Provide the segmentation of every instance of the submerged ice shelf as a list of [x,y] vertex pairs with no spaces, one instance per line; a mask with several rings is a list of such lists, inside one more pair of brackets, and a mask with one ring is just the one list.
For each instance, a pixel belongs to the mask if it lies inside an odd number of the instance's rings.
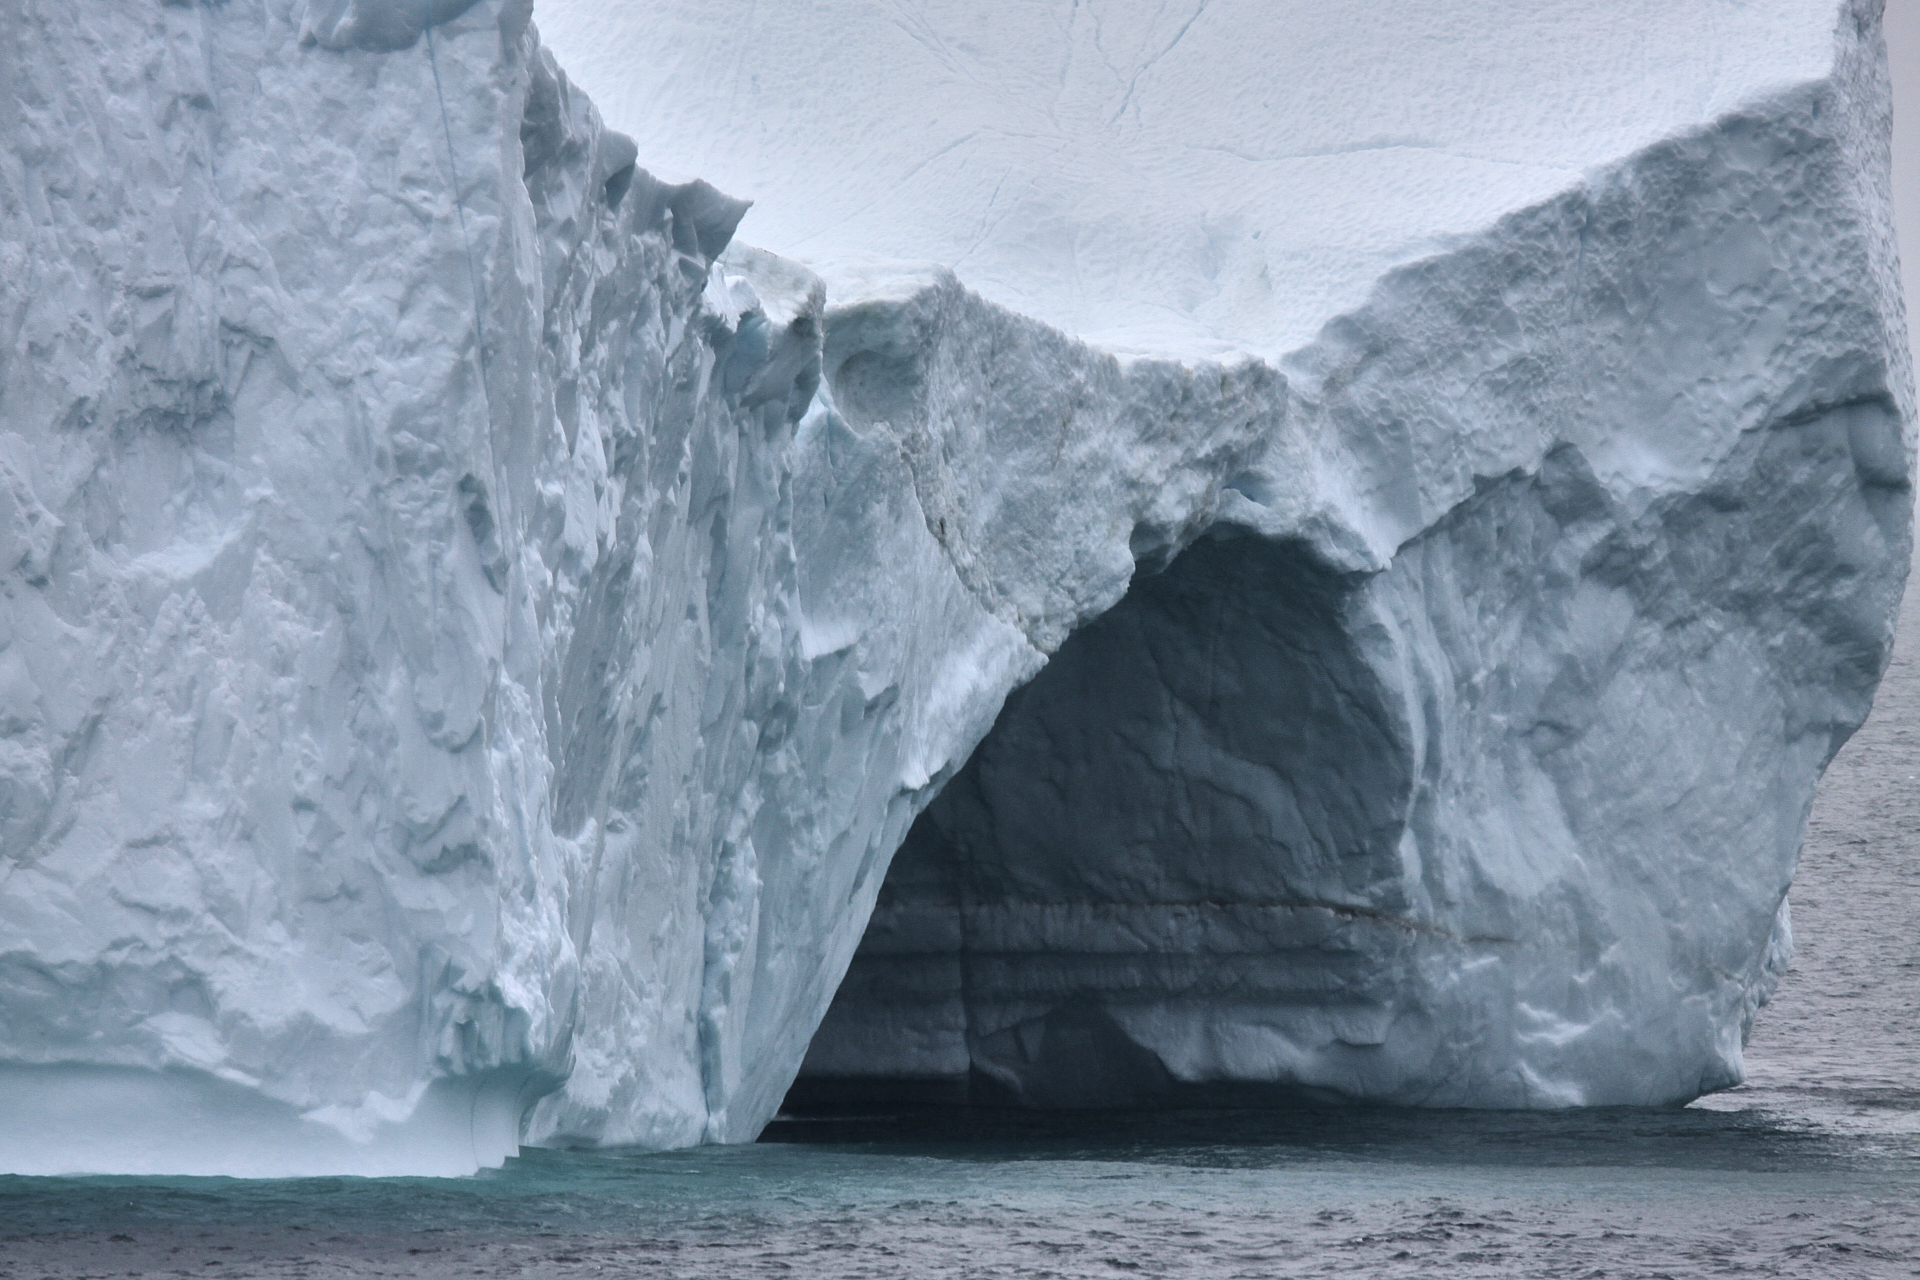
[[[809,15],[541,0],[548,54],[522,0],[286,0],[246,9],[85,2],[13,19],[0,166],[0,1170],[465,1172],[530,1141],[679,1144],[752,1138],[800,1072],[811,1097],[880,1090],[1040,1105],[1128,1105],[1303,1090],[1418,1104],[1536,1106],[1680,1100],[1739,1079],[1741,1035],[1785,960],[1787,888],[1817,773],[1867,711],[1907,566],[1914,413],[1887,213],[1885,61],[1872,4],[1457,7],[1444,24],[1388,16],[1361,34],[1306,6],[1029,5],[982,26],[972,6],[910,5],[876,25],[845,4]],[[717,175],[761,203],[651,176],[651,164]],[[565,61],[640,139],[609,131],[559,65]]]

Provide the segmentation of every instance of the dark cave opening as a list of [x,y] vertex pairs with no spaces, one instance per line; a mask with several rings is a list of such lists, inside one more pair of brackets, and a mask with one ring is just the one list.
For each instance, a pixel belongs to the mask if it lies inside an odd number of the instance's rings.
[[1160,1106],[1245,1098],[1249,1084],[1286,1094],[1288,1045],[1308,1023],[1359,1045],[1383,1033],[1390,965],[1348,941],[1340,921],[1402,908],[1398,842],[1411,782],[1403,732],[1390,714],[1351,607],[1357,581],[1327,568],[1303,545],[1220,529],[1198,540],[1160,573],[1139,575],[1120,604],[1070,637],[1036,678],[1013,694],[969,762],[917,821],[893,862],[857,954],[786,1101],[788,1113],[826,1113],[897,1104],[1063,1108]]

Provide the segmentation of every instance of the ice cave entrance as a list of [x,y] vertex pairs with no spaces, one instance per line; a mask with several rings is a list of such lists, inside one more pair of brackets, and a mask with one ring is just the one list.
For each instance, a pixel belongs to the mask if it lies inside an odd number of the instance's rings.
[[1118,606],[1070,637],[1036,679],[1013,694],[973,757],[914,826],[887,875],[873,919],[786,1103],[796,1113],[902,1103],[1131,1108],[1296,1095],[1289,1063],[1328,1051],[1364,1053],[1384,1038],[1392,994],[1390,958],[1351,943],[1341,921],[1404,911],[1399,843],[1412,781],[1405,734],[1362,650],[1369,632],[1353,615],[1357,580],[1326,568],[1302,545],[1216,529],[1156,573],[1142,572]]

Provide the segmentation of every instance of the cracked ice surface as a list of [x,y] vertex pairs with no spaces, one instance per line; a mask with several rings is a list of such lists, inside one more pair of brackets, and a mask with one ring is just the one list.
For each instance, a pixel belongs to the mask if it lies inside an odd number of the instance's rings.
[[[812,1081],[958,1082],[1039,1106],[1254,1085],[1483,1106],[1674,1100],[1739,1078],[1741,1033],[1785,957],[1784,898],[1814,777],[1866,711],[1907,561],[1912,403],[1887,219],[1884,68],[1868,4],[1484,7],[1363,26],[1287,6],[1011,6],[983,26],[970,8],[541,5],[539,17],[640,144],[609,130],[540,44],[523,0],[295,0],[203,7],[86,2],[5,13],[0,212],[0,1168],[23,1171],[452,1172],[500,1160],[518,1140],[668,1144],[751,1138],[809,1055]],[[761,202],[731,248],[740,203],[650,166],[710,176]]]

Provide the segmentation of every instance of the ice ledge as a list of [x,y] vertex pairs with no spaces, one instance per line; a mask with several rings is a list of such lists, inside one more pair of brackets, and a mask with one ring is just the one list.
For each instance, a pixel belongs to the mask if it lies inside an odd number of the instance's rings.
[[535,1098],[555,1087],[524,1070],[495,1069],[469,1076],[420,1082],[405,1098],[374,1095],[352,1110],[337,1105],[305,1113],[262,1096],[255,1082],[228,1081],[203,1071],[82,1065],[36,1067],[1,1065],[0,1169],[21,1176],[95,1174],[272,1178],[328,1176],[452,1177],[499,1165],[519,1150],[523,1117]]

